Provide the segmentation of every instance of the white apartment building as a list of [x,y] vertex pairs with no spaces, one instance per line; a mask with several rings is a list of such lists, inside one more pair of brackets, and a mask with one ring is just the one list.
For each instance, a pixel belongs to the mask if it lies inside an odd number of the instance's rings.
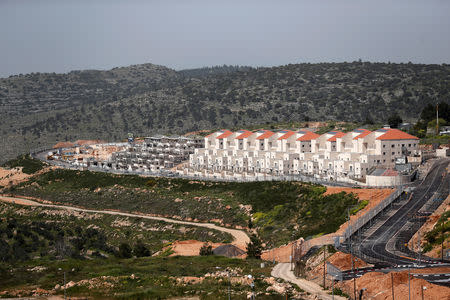
[[189,170],[183,170],[183,174],[221,178],[247,178],[268,175],[276,176],[301,174],[329,180],[355,179],[364,178],[368,171],[375,167],[382,167],[389,168],[394,166],[395,159],[409,154],[418,148],[419,139],[398,129],[383,128],[372,132],[365,129],[356,129],[347,133],[336,131],[331,131],[321,135],[305,130],[292,131],[288,130],[274,131],[264,130],[254,131],[242,130],[235,132],[223,130],[211,134],[205,137],[205,148],[196,148],[189,158]]

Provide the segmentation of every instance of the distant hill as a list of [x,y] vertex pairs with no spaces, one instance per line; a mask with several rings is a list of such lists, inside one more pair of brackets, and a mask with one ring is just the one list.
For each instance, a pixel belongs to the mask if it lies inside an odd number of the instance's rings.
[[362,122],[369,119],[379,122],[386,122],[389,115],[397,111],[404,120],[416,120],[424,106],[439,101],[450,102],[450,65],[430,65],[355,62],[349,63],[294,64],[267,68],[258,68],[227,66],[177,71],[150,64],[137,65],[104,71],[75,71],[65,74],[35,73],[0,79],[0,141],[2,145],[0,162],[35,148],[49,146],[61,140],[94,139],[117,140],[124,139],[129,131],[141,136],[153,133],[180,133],[202,129],[228,127],[242,127],[258,124],[293,121],[332,120]]

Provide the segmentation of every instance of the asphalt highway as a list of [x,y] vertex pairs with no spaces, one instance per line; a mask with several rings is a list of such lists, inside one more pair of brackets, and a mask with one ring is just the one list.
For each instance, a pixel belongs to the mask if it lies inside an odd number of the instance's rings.
[[[450,160],[443,159],[436,162],[422,182],[417,185],[412,194],[405,194],[382,214],[376,217],[371,225],[352,237],[352,246],[354,255],[364,260],[375,264],[375,268],[371,269],[357,270],[353,273],[344,274],[344,277],[362,276],[363,273],[373,271],[381,271],[394,268],[399,269],[404,269],[416,266],[425,267],[449,265],[450,264],[427,257],[421,256],[417,253],[410,250],[405,245],[411,238],[420,226],[423,221],[426,214],[420,211],[427,203],[437,198],[436,193],[440,191],[439,200],[445,199],[448,194],[448,189],[450,178],[446,169],[448,167]],[[421,278],[431,281],[440,282],[446,284],[450,281],[448,274],[442,274],[434,279],[434,277],[418,275]],[[350,250],[349,245],[346,250]]]

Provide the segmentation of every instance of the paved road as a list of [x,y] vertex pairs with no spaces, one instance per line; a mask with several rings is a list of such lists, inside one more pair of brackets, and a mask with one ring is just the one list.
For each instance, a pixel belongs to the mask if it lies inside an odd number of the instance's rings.
[[244,231],[240,230],[221,227],[211,223],[192,222],[173,219],[162,217],[152,216],[137,214],[113,211],[103,210],[96,210],[86,209],[64,205],[46,204],[24,198],[3,196],[0,195],[0,201],[30,206],[36,206],[62,209],[92,213],[96,213],[140,218],[162,221],[172,223],[195,226],[208,228],[228,233],[232,235],[234,239],[233,244],[242,249],[245,249],[247,244],[250,240],[248,236]]
[[[357,250],[366,256],[381,260],[391,265],[411,264],[415,262],[415,259],[412,259],[398,253],[399,240],[402,243],[397,234],[404,226],[414,214],[416,214],[433,195],[438,189],[444,180],[448,180],[448,177],[443,177],[444,172],[446,172],[446,168],[449,164],[449,160],[442,160],[437,162],[424,180],[414,191],[410,200],[405,203],[374,232],[364,239],[358,246]],[[408,238],[402,234],[402,238]],[[388,243],[392,246],[387,247]],[[412,231],[410,235],[415,234]]]
[[[287,281],[297,285],[298,287],[311,294],[316,295],[321,299],[326,300],[333,300],[332,295],[328,294],[328,291],[323,290],[322,287],[315,283],[301,278],[296,278],[294,274],[290,269],[290,263],[278,263],[271,272],[271,276],[283,279]],[[339,300],[344,300],[348,298],[346,298],[339,296],[334,296],[334,299]]]

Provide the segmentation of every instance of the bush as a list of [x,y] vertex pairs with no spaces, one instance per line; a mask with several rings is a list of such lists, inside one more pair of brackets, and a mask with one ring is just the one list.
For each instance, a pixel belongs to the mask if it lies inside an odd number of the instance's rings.
[[201,247],[199,252],[200,256],[206,256],[213,255],[212,246],[207,244],[208,243],[206,243],[201,246],[203,247]]
[[133,252],[133,254],[137,257],[146,257],[151,255],[150,251],[147,247],[143,242],[139,240],[134,247]]
[[261,259],[262,249],[262,245],[261,240],[254,234],[250,236],[250,243],[247,244],[247,258],[252,258]]
[[22,172],[26,173],[27,174],[31,174],[35,173],[40,170],[43,169],[44,165],[42,162],[33,158],[28,154],[19,156],[15,159],[11,160],[7,162],[2,166],[10,168],[22,167]]
[[122,243],[119,245],[119,249],[117,255],[120,258],[131,258],[132,256],[132,250],[129,244],[127,243]]

